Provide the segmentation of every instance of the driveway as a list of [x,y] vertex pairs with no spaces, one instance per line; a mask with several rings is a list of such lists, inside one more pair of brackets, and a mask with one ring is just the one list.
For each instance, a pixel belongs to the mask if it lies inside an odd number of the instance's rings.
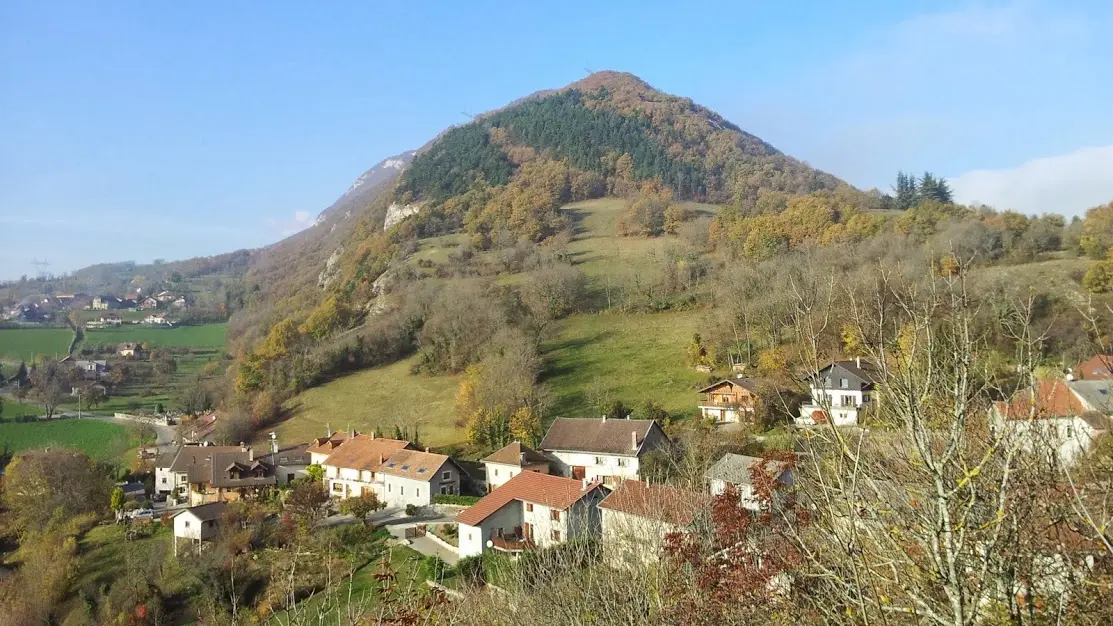
[[[427,536],[410,538],[405,537],[406,531],[420,524],[436,524],[452,522],[454,518],[438,515],[432,515],[413,517],[407,516],[403,509],[389,509],[373,513],[368,520],[378,526],[386,528],[391,535],[397,539],[405,541],[416,551],[424,555],[435,555],[450,565],[455,565],[460,558],[457,552],[446,548]],[[356,519],[350,515],[338,515],[329,516],[317,524],[324,527],[338,526],[357,523]]]

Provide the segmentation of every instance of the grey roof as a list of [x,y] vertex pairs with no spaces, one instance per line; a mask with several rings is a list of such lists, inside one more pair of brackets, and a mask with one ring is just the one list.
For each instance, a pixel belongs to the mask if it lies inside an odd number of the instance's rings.
[[[737,485],[746,485],[751,484],[751,470],[765,459],[737,454],[727,453],[709,468],[706,473],[706,477],[710,479],[718,479]],[[768,471],[778,477],[788,465],[782,461],[769,460],[766,466]]]
[[[621,419],[591,419],[557,418],[551,425],[539,447],[542,451],[569,451],[634,456],[641,452],[649,432],[655,428],[660,429],[653,420]],[[636,434],[638,445],[636,449],[632,447],[632,433]],[[660,437],[667,440],[667,436],[661,430]]]
[[308,450],[310,444],[299,444],[280,447],[277,453],[269,452],[260,457],[266,462],[272,465],[292,466],[301,465],[311,465],[311,456]]
[[1108,415],[1113,414],[1113,380],[1080,380],[1068,382],[1069,387],[1090,409]]
[[227,508],[227,503],[221,502],[216,502],[188,508],[181,511],[175,516],[188,512],[201,521],[206,521],[215,520],[221,517]]

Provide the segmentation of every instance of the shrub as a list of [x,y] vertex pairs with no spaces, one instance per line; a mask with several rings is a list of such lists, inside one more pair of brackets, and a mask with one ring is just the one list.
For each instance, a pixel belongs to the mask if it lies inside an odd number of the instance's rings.
[[458,561],[455,568],[456,573],[466,585],[482,585],[486,582],[485,575],[485,563],[482,555],[477,555],[463,558]]
[[421,508],[413,504],[407,504],[405,508],[405,512],[407,516],[412,516],[410,517],[417,516],[420,512]]
[[433,500],[435,504],[451,505],[472,506],[482,498],[478,496],[472,496],[448,494],[441,494],[439,495],[435,495]]

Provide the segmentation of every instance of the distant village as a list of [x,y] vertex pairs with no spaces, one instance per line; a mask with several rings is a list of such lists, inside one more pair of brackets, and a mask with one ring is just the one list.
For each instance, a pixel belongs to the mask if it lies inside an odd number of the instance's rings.
[[[168,314],[175,311],[183,311],[191,307],[191,303],[185,295],[169,291],[162,291],[154,295],[128,294],[122,297],[111,295],[92,296],[82,293],[58,294],[24,298],[21,302],[3,311],[2,316],[5,321],[29,324],[61,321],[62,316],[71,311],[151,311],[146,316],[135,322],[156,325],[171,324]],[[123,319],[119,314],[106,313],[98,319],[86,321],[87,328],[97,328],[122,325]]]

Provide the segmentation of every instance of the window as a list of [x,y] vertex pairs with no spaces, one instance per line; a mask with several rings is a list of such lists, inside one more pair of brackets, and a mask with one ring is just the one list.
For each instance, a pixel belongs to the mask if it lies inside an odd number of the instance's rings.
[[605,459],[602,457],[598,456],[594,457],[594,463],[597,465],[601,465],[605,464]]
[[851,395],[842,395],[841,398],[841,407],[854,407],[854,397]]
[[555,542],[560,542],[561,540],[561,532],[555,529],[551,531],[551,539]]
[[416,497],[420,498],[420,488],[416,488]]
[[533,510],[533,504],[527,502],[525,506],[526,513],[527,512],[532,512]]
[[183,521],[183,525],[185,528],[189,528],[190,526],[190,522],[188,519]]
[[404,486],[400,486],[400,495],[404,496]]
[[166,484],[167,483],[167,479],[166,477],[162,477],[161,482],[162,484]]
[[628,460],[624,458],[618,458],[617,461],[617,465],[620,467],[626,467],[628,463]]
[[447,471],[446,471],[442,473],[442,480],[450,480],[451,478],[451,472]]
[[494,476],[497,477],[498,477],[499,473],[498,469],[494,469]]
[[388,489],[388,492],[392,492],[392,485],[390,484],[387,485]]
[[867,393],[863,393],[862,400],[863,404],[868,404],[870,401],[870,395]]
[[848,379],[844,378],[840,378],[840,388],[845,389],[849,388],[849,383]]
[[333,483],[332,486],[332,491],[335,493],[342,493],[343,491],[343,487],[344,487],[342,483]]
[[559,522],[561,518],[561,512],[558,510],[553,509],[555,510],[551,510],[550,517],[552,521],[557,521]]

